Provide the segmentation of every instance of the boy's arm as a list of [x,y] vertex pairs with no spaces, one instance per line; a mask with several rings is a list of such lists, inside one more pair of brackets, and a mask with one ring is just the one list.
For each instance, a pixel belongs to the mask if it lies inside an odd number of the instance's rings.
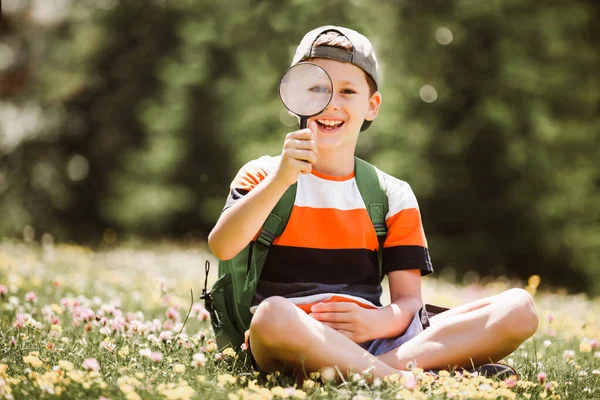
[[394,337],[403,333],[409,325],[415,314],[422,307],[421,292],[421,270],[402,270],[390,272],[388,276],[392,303],[385,307],[378,309],[366,309],[352,302],[319,303],[312,306],[310,316],[330,327],[339,331],[357,343],[379,338]]
[[259,230],[273,208],[287,189],[297,181],[300,173],[310,173],[312,169],[312,163],[316,162],[317,148],[315,138],[316,124],[313,120],[309,126],[310,128],[289,133],[286,137],[280,162],[276,169],[238,201],[223,212],[208,238],[209,247],[216,257],[222,260],[228,260],[237,255],[253,238]]
[[409,325],[414,316],[423,305],[421,293],[421,270],[407,270],[391,271],[388,276],[391,303],[387,306],[373,311],[379,314],[377,316],[379,332],[375,337],[394,337],[403,333]]
[[259,230],[273,208],[289,186],[269,175],[247,194],[232,206],[224,211],[209,235],[208,242],[210,248],[217,258],[224,260],[231,259],[236,255],[249,243]]

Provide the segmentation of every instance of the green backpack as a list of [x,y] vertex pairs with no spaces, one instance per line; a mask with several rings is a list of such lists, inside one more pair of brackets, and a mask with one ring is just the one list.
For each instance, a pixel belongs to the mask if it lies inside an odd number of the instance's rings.
[[[230,346],[237,350],[244,341],[244,333],[249,328],[251,319],[250,306],[270,247],[275,238],[282,234],[287,224],[295,200],[297,184],[290,186],[268,216],[256,241],[251,243],[232,259],[219,262],[218,280],[214,284],[210,292],[206,293],[206,284],[201,298],[205,300],[205,305],[211,316],[211,322],[219,348]],[[385,220],[388,210],[388,203],[384,185],[372,164],[355,157],[355,177],[359,191],[369,214],[379,240],[379,248],[382,249],[387,232]],[[382,252],[378,251],[378,256],[381,273]],[[209,265],[207,261],[205,273],[208,274]]]

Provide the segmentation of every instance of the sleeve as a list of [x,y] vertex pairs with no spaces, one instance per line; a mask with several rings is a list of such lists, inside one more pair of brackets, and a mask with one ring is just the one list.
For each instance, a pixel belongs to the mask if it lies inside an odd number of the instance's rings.
[[230,207],[241,199],[262,181],[266,178],[272,168],[272,157],[265,156],[258,159],[248,162],[239,170],[230,185],[230,191],[225,204],[223,211]]
[[389,210],[386,219],[388,233],[384,244],[383,255],[383,272],[387,274],[392,271],[417,269],[421,270],[421,276],[432,274],[433,269],[428,250],[427,243],[416,198],[409,184],[386,175],[386,190],[388,197]]

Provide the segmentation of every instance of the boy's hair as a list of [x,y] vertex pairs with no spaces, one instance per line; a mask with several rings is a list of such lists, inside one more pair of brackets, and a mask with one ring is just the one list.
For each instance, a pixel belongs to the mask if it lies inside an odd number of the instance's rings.
[[[313,47],[326,46],[337,48],[351,52],[353,50],[353,46],[347,37],[336,31],[327,31],[317,37],[317,38],[313,44]],[[369,96],[372,96],[377,90],[377,86],[374,80],[364,70],[363,72],[367,81],[370,91]]]

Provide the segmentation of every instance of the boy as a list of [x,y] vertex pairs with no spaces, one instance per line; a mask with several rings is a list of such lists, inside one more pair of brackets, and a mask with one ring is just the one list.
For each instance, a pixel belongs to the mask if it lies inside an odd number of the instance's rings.
[[[378,86],[377,60],[370,41],[358,32],[342,27],[324,26],[308,32],[298,47],[292,62],[310,61],[325,69],[333,80],[333,99],[322,113],[309,119],[308,128],[289,133],[285,138],[282,154],[276,157],[265,156],[246,164],[234,179],[226,206],[209,237],[209,247],[219,259],[231,259],[254,239],[272,209],[289,186],[298,183],[296,198],[288,224],[282,235],[274,241],[264,266],[253,303],[256,307],[249,331],[249,346],[254,364],[264,371],[312,372],[335,365],[344,373],[371,370],[372,376],[380,377],[405,371],[409,362],[425,369],[443,369],[476,365],[498,360],[509,354],[536,331],[538,321],[533,301],[526,291],[515,289],[443,312],[427,320],[421,297],[421,276],[433,273],[416,199],[408,183],[376,170],[385,185],[389,208],[386,220],[388,232],[383,248],[383,273],[388,275],[391,305],[380,307],[381,280],[377,257],[378,240],[354,179],[354,153],[359,133],[368,128],[377,115],[382,101]],[[353,301],[317,302],[306,312],[295,305],[308,297],[325,293],[342,294]]]

